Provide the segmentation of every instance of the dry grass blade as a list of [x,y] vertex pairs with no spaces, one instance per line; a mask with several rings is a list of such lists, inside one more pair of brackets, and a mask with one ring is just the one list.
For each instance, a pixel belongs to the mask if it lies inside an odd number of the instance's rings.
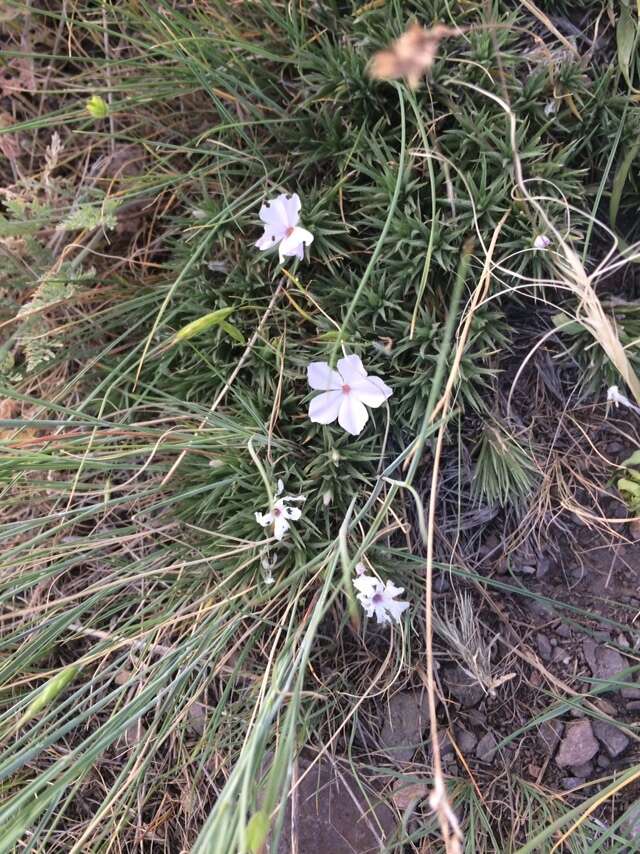
[[557,260],[558,268],[564,280],[578,298],[577,319],[592,335],[618,370],[621,376],[634,395],[636,402],[640,404],[640,382],[619,339],[614,327],[594,289],[592,281],[575,251],[563,240],[561,244],[564,259]]

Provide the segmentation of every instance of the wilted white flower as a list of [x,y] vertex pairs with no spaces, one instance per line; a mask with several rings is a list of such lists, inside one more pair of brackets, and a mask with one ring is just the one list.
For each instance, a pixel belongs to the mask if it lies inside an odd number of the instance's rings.
[[640,407],[631,402],[628,398],[619,391],[618,387],[614,385],[609,388],[607,394],[607,401],[614,404],[617,408],[620,404],[640,414]]
[[558,110],[558,103],[555,99],[551,99],[546,102],[544,109],[544,115],[549,116],[556,114]]
[[314,237],[310,232],[298,225],[301,203],[298,194],[281,194],[275,199],[264,203],[261,207],[259,215],[264,224],[264,233],[255,245],[261,250],[266,250],[278,245],[280,262],[284,261],[285,256],[295,256],[302,260],[304,256],[304,246],[312,244]]
[[533,240],[533,245],[535,249],[546,249],[551,243],[550,238],[544,234],[540,234]]
[[396,601],[396,597],[404,592],[404,588],[397,588],[388,580],[385,585],[377,578],[363,573],[353,580],[354,587],[359,591],[357,597],[369,618],[375,613],[378,623],[390,623],[394,620],[399,622],[401,615],[409,606],[408,602]]
[[282,480],[278,480],[275,502],[271,510],[264,514],[255,511],[255,518],[257,523],[263,527],[273,527],[273,535],[277,540],[281,541],[289,528],[289,520],[294,521],[298,520],[301,516],[302,512],[300,508],[286,506],[292,502],[305,502],[305,496],[294,496],[284,495],[281,497],[284,487]]
[[313,423],[330,424],[337,419],[340,426],[352,435],[358,435],[367,423],[369,416],[366,406],[378,408],[394,393],[379,377],[368,376],[358,355],[351,355],[337,361],[337,370],[332,370],[327,362],[316,362],[308,365],[308,382],[312,389],[325,392],[312,399],[309,410],[309,417]]
[[263,580],[267,585],[271,585],[275,582],[272,571],[277,561],[277,554],[274,554],[271,558],[269,555],[269,546],[265,546],[261,553],[261,557],[260,561],[263,572]]

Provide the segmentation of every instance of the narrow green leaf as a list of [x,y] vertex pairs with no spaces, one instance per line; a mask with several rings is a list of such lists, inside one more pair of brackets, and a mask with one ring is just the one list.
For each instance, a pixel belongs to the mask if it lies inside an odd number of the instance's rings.
[[553,315],[551,319],[554,325],[558,328],[562,327],[562,331],[569,334],[578,334],[583,330],[583,326],[578,321],[572,322],[567,322],[567,315],[562,312],[560,312]]
[[630,6],[625,3],[621,3],[619,16],[616,29],[618,61],[620,69],[629,87],[632,88],[631,73],[631,64],[637,32],[637,25],[634,19]]
[[623,190],[632,164],[640,148],[640,139],[637,139],[629,148],[616,172],[614,177],[609,207],[610,217],[610,226],[615,226]]
[[248,847],[252,854],[258,854],[265,843],[269,829],[269,819],[267,815],[264,811],[259,811],[254,813],[249,822],[246,829]]
[[246,344],[245,339],[241,331],[237,327],[232,324],[225,321],[222,321],[220,324],[221,328],[232,338],[241,344]]
[[339,342],[346,340],[341,331],[330,330],[325,332],[318,336],[318,340],[325,342]]
[[206,314],[186,325],[175,334],[174,343],[186,340],[216,325],[222,324],[234,311],[236,307],[227,307],[229,308],[220,309]]
[[21,726],[33,718],[49,705],[75,677],[79,669],[77,666],[73,665],[65,669],[51,679],[44,685],[39,694],[31,703],[22,717],[20,721]]

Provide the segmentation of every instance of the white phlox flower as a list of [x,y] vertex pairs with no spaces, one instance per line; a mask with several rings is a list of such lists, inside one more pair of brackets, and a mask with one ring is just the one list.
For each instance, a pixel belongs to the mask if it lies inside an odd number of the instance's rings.
[[393,394],[392,390],[378,377],[368,375],[358,355],[350,355],[338,360],[337,370],[332,370],[327,362],[315,362],[308,365],[308,381],[311,388],[323,392],[312,399],[309,409],[310,420],[315,423],[330,424],[337,419],[340,426],[351,435],[358,435],[367,423],[369,415],[366,407],[378,408]]
[[533,244],[534,248],[542,250],[548,248],[551,243],[550,238],[544,234],[540,234],[534,239]]
[[305,496],[298,496],[282,495],[284,488],[283,481],[280,479],[277,484],[276,499],[271,510],[264,514],[255,511],[255,518],[257,523],[263,527],[273,527],[273,536],[279,541],[283,539],[290,526],[288,521],[295,521],[301,518],[302,512],[299,507],[291,507],[287,505],[293,502],[303,502],[306,500]]
[[396,597],[404,592],[404,588],[395,587],[389,580],[384,584],[378,578],[361,573],[353,581],[354,587],[359,591],[357,596],[367,616],[371,617],[374,613],[378,623],[390,623],[394,620],[399,622],[402,614],[409,606],[408,602],[397,601]]
[[630,409],[639,414],[640,414],[640,407],[631,402],[627,397],[620,392],[618,386],[614,385],[609,388],[607,392],[607,399],[608,403],[613,403],[616,408],[620,405]]
[[257,248],[264,251],[278,245],[280,263],[287,256],[294,256],[300,259],[304,259],[304,248],[312,243],[314,238],[310,232],[299,225],[301,202],[297,193],[292,195],[281,194],[273,200],[263,203],[258,215],[264,224],[264,232],[262,236],[255,244]]

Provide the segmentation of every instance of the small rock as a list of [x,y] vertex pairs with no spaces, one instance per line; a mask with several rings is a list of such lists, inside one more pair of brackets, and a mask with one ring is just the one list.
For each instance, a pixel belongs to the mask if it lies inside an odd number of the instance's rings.
[[602,697],[593,698],[593,702],[603,714],[613,717],[617,714],[617,709],[615,705],[608,700]]
[[538,559],[536,569],[536,576],[539,580],[547,575],[551,567],[551,560],[546,556],[540,556]]
[[626,704],[626,708],[631,711],[639,711],[640,709],[640,701],[636,700],[635,700]]
[[[361,792],[358,782],[348,769],[342,767],[339,774],[333,763],[327,760],[320,760],[311,767],[311,761],[300,758],[298,762],[299,783],[289,797],[285,811],[283,830],[277,848],[267,843],[266,850],[272,854],[290,854],[294,852],[330,851],[334,854],[351,854],[355,851],[362,852],[378,851],[391,836],[395,828],[393,813],[374,796],[367,796]],[[292,828],[292,806],[294,802],[296,821]]]
[[548,755],[553,755],[558,745],[564,730],[564,724],[557,719],[552,719],[544,722],[540,725],[538,733],[538,739],[542,747]]
[[189,707],[187,721],[187,728],[193,733],[199,736],[203,734],[206,727],[207,719],[207,707],[203,704],[199,702],[195,702]]
[[534,617],[533,621],[535,625],[540,625],[551,622],[556,616],[553,609],[550,605],[535,600],[530,602],[529,607],[530,616]]
[[451,741],[449,734],[446,730],[439,730],[438,735],[438,743],[440,752],[443,757],[455,753],[455,750]]
[[556,663],[561,662],[565,664],[569,663],[571,659],[565,648],[561,646],[557,646],[553,651],[552,661]]
[[568,624],[564,623],[560,623],[555,630],[557,635],[562,638],[570,638],[571,634],[571,630]]
[[583,785],[585,781],[581,778],[571,777],[562,778],[560,782],[563,790],[568,791]]
[[486,714],[481,710],[476,708],[472,708],[468,711],[466,716],[470,724],[477,728],[486,726],[487,718]]
[[622,688],[621,691],[622,696],[626,699],[636,700],[640,699],[640,685],[633,681],[633,677],[626,677],[627,684],[626,687]]
[[435,578],[433,582],[433,587],[435,592],[439,593],[443,593],[447,592],[450,588],[450,584],[449,580],[447,576],[444,572],[440,572]]
[[476,706],[484,696],[484,691],[477,681],[472,678],[460,666],[456,665],[444,669],[444,679],[450,692],[460,703],[464,707]]
[[598,647],[595,641],[590,637],[588,637],[583,640],[582,647],[584,657],[591,670],[594,671],[597,667],[596,651]]
[[608,722],[598,720],[593,722],[592,728],[595,735],[605,748],[608,754],[611,758],[615,758],[625,750],[629,744],[629,740],[622,730]]
[[[586,639],[583,643],[583,652],[595,679],[606,681],[616,681],[618,674],[629,666],[625,658],[615,649],[597,645],[592,639]],[[622,690],[622,695],[627,698],[640,699],[640,686],[630,685]],[[614,686],[611,690],[617,690]]]
[[535,575],[538,569],[534,566],[525,564],[517,564],[512,567],[514,572],[519,573],[525,575]]
[[603,769],[607,769],[612,764],[609,758],[603,754],[599,754],[597,758],[597,766]]
[[405,810],[424,798],[429,794],[429,788],[425,783],[417,782],[410,783],[398,779],[394,787],[392,797],[396,807],[400,810]]
[[564,737],[560,744],[555,760],[559,767],[566,767],[580,765],[592,759],[598,751],[598,743],[594,737],[590,721],[583,719],[567,725]]
[[139,744],[145,736],[147,732],[146,728],[140,719],[138,719],[132,723],[116,741],[116,747],[121,748],[128,748]]
[[464,754],[470,754],[473,750],[478,742],[477,737],[472,733],[464,729],[457,730],[456,736],[457,744],[460,751]]
[[422,734],[428,720],[427,698],[424,691],[407,691],[394,694],[385,706],[387,716],[384,722],[380,737],[381,745],[390,758],[402,762],[409,762],[412,758],[417,746],[422,742]]
[[624,634],[620,633],[616,640],[618,646],[625,648],[630,648],[630,644],[627,638]]
[[545,634],[539,633],[536,636],[536,644],[541,658],[545,661],[550,661],[553,652],[552,647],[548,638]]
[[114,681],[116,684],[121,686],[126,684],[132,680],[133,674],[131,670],[124,668],[117,671],[114,677]]
[[529,679],[531,687],[538,688],[543,684],[543,679],[541,674],[538,669],[536,669],[531,671]]
[[494,759],[497,749],[497,742],[493,733],[489,732],[478,742],[476,750],[476,757],[482,761],[490,763]]
[[458,766],[455,754],[453,753],[447,753],[442,756],[442,762],[444,770],[451,775],[455,775]]
[[593,766],[592,762],[586,762],[580,765],[572,766],[570,770],[575,777],[579,777],[583,779],[586,779],[592,776],[593,772]]

